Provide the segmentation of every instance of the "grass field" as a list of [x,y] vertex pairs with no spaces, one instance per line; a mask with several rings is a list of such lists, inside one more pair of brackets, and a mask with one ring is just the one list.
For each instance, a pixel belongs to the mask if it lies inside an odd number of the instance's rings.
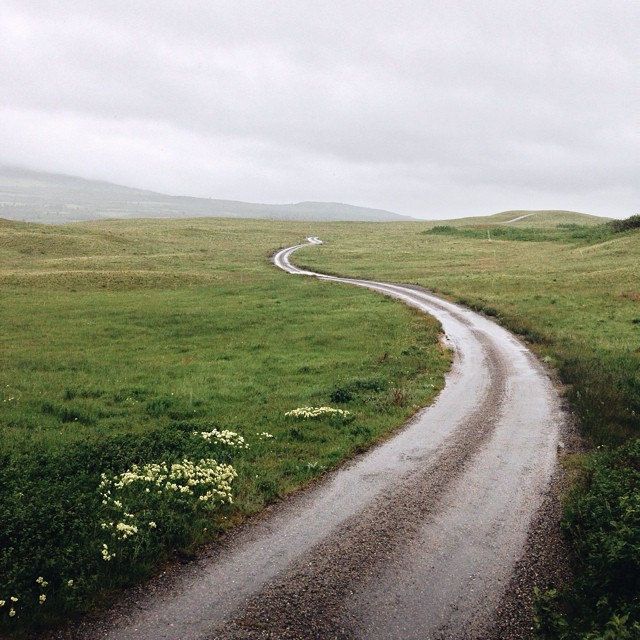
[[580,480],[567,497],[565,527],[577,553],[578,575],[574,589],[561,595],[552,590],[540,596],[540,635],[551,638],[640,638],[640,387],[640,230],[617,231],[610,226],[553,225],[546,228],[489,227],[485,224],[470,226],[418,224],[361,226],[356,234],[337,228],[327,229],[322,236],[327,245],[302,249],[297,258],[299,264],[317,270],[352,276],[419,284],[497,318],[503,324],[526,338],[545,361],[557,369],[589,443],[596,449],[590,455],[573,457],[572,464],[582,469]]
[[[442,385],[450,358],[440,345],[438,323],[386,298],[361,290],[285,275],[268,263],[271,251],[305,237],[306,225],[211,219],[194,221],[117,221],[56,227],[0,222],[0,429],[3,445],[0,454],[0,602],[0,621],[6,629],[44,625],[85,608],[119,587],[148,574],[176,549],[183,553],[305,483],[398,427],[418,406],[430,402]],[[306,420],[285,417],[286,411],[306,405],[342,407],[352,414]],[[143,465],[165,462],[174,477],[161,483],[149,480],[165,473]],[[192,494],[166,489],[167,484],[187,485],[190,477],[198,480]],[[115,487],[130,470],[148,479]],[[172,469],[186,458],[202,468]],[[230,480],[233,505],[224,502]],[[139,485],[153,488],[151,494],[133,490]],[[225,429],[245,437],[246,447]],[[238,477],[225,471],[230,463]],[[213,491],[211,500],[197,499]]]
[[[440,389],[449,358],[438,348],[436,324],[385,298],[357,289],[286,276],[269,265],[268,256],[275,249],[318,234],[327,244],[301,250],[296,263],[327,272],[421,285],[487,313],[528,340],[545,361],[556,368],[594,452],[571,458],[581,477],[566,500],[565,526],[576,551],[579,575],[572,591],[540,593],[539,633],[542,637],[593,640],[631,637],[640,632],[638,599],[640,556],[640,232],[617,230],[561,212],[557,217],[546,211],[505,226],[509,211],[498,221],[379,224],[358,223],[312,224],[219,220],[175,221],[119,221],[52,227],[0,222],[0,319],[3,325],[0,371],[0,427],[3,437],[0,495],[7,514],[0,533],[0,599],[20,594],[15,621],[1,608],[2,624],[14,625],[36,612],[38,624],[81,609],[114,588],[145,575],[175,549],[188,550],[386,434]],[[113,504],[102,505],[98,487],[103,470],[112,477],[139,463],[186,458],[232,463],[238,475],[232,482],[235,505],[215,503],[209,511],[197,511],[191,503],[126,495],[126,499],[158,526],[112,544],[116,557],[104,562],[100,547],[112,532],[99,527],[113,518]],[[354,415],[298,422],[283,415],[295,406],[327,404],[347,409]],[[239,433],[250,443],[248,450],[192,435],[215,427]],[[50,582],[44,593],[39,576]]]

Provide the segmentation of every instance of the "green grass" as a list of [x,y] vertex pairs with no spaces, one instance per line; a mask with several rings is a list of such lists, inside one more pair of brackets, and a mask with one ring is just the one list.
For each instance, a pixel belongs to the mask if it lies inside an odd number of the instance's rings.
[[597,225],[560,224],[549,227],[541,227],[506,225],[497,226],[491,225],[458,226],[448,225],[438,225],[425,230],[424,234],[484,240],[506,240],[530,242],[543,242],[547,241],[562,242],[570,244],[591,244],[614,238],[616,233],[615,228],[608,223]]
[[619,444],[630,436],[637,435],[640,409],[640,237],[637,232],[615,233],[605,230],[607,240],[591,242],[574,239],[575,229],[564,229],[558,232],[514,230],[507,233],[549,233],[554,240],[536,238],[537,242],[527,242],[522,239],[488,239],[484,229],[464,229],[441,233],[418,223],[403,225],[368,225],[351,234],[345,229],[328,229],[324,234],[325,246],[301,249],[298,261],[308,267],[340,274],[418,284],[495,316],[505,325],[535,342],[538,352],[558,367],[564,380],[573,385],[569,393],[587,432],[596,444]]
[[[0,429],[3,445],[0,454],[0,579],[0,623],[7,629],[43,626],[84,609],[153,571],[171,552],[185,552],[300,486],[386,435],[438,392],[451,358],[439,345],[437,323],[387,298],[354,288],[286,275],[268,263],[271,252],[318,230],[302,224],[210,219],[194,221],[117,221],[54,227],[2,222],[0,228]],[[141,531],[128,541],[115,540],[100,524],[124,516],[102,502],[98,489],[101,472],[113,477],[136,464],[164,461],[171,463],[184,459],[210,458],[233,464],[239,476],[233,481],[234,504],[203,511],[192,501],[163,498],[151,503],[138,494],[127,497]],[[285,418],[284,413],[297,406],[331,404],[350,410],[355,419],[300,421]],[[243,434],[250,446],[244,451],[207,443],[192,433],[215,428]],[[100,550],[105,542],[118,553],[111,561],[103,561]],[[49,584],[44,590],[35,580],[42,575]],[[274,439],[260,439],[259,432],[273,433]],[[36,604],[41,593],[48,597],[43,605]],[[158,523],[155,529],[145,528],[147,520]],[[7,617],[12,605],[18,615]]]
[[[5,512],[0,539],[1,600],[13,589],[24,595],[16,621],[24,623],[35,608],[39,625],[89,606],[98,596],[150,573],[169,553],[193,548],[390,432],[420,404],[429,403],[441,385],[448,358],[437,346],[437,325],[390,300],[357,289],[284,275],[267,264],[271,251],[316,234],[328,243],[300,251],[297,263],[328,272],[422,285],[488,314],[526,338],[545,361],[556,368],[589,442],[601,448],[572,462],[583,470],[567,501],[565,527],[576,552],[579,574],[571,591],[540,593],[539,634],[566,640],[633,637],[639,614],[636,577],[640,572],[637,512],[640,397],[640,236],[632,225],[602,224],[601,218],[580,226],[571,212],[542,212],[509,226],[502,223],[519,212],[505,212],[501,218],[433,223],[371,224],[365,223],[305,224],[246,221],[121,221],[53,227],[0,222],[0,427],[3,437],[0,494]],[[124,549],[106,569],[98,551],[105,534],[97,527],[105,512],[96,489],[101,471],[117,474],[137,462],[209,456],[236,466],[235,506],[217,507],[213,513],[189,513],[189,504],[156,504],[163,525],[143,535],[135,550]],[[354,411],[355,420],[293,424],[282,414],[295,406],[329,403]],[[191,434],[215,426],[244,434],[252,446],[242,452],[206,446]],[[36,606],[39,574],[50,580],[46,605]],[[276,439],[263,441],[255,433],[272,432]]]
[[543,637],[568,639],[631,638],[640,632],[640,596],[637,578],[640,573],[640,524],[638,520],[640,409],[640,236],[632,220],[626,224],[609,224],[591,227],[555,226],[544,229],[475,226],[458,228],[451,224],[367,225],[350,234],[347,229],[327,229],[323,236],[326,246],[302,249],[297,262],[311,269],[374,279],[419,284],[488,314],[527,339],[544,360],[556,368],[589,443],[600,448],[584,459],[581,480],[568,497],[565,527],[576,552],[578,575],[574,588],[554,597],[553,607],[546,601],[547,617],[556,617],[554,624],[540,623],[541,636],[545,624],[552,630]]

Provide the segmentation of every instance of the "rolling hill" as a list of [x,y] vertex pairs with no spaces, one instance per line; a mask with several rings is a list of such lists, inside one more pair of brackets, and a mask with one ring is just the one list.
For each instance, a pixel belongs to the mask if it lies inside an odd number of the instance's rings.
[[43,223],[59,223],[76,221],[115,218],[182,218],[205,217],[260,218],[283,220],[354,221],[404,221],[412,218],[384,210],[331,202],[303,202],[288,204],[266,204],[182,196],[174,196],[98,181],[71,176],[41,172],[5,166],[0,166],[0,218]]
[[443,221],[435,221],[434,224],[446,224],[454,226],[502,225],[535,228],[546,228],[563,224],[596,225],[609,221],[611,218],[578,212],[561,210],[510,210],[486,216],[468,217]]

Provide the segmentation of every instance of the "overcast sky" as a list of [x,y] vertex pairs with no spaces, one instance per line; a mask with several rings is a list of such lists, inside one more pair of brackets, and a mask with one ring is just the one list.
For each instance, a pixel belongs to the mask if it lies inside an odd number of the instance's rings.
[[488,213],[506,209],[558,208],[621,216],[640,211],[640,2],[615,0],[530,2],[374,1],[295,2],[88,0],[45,2],[0,0],[0,163],[61,172],[171,193],[264,202],[327,200],[359,204],[430,217]]

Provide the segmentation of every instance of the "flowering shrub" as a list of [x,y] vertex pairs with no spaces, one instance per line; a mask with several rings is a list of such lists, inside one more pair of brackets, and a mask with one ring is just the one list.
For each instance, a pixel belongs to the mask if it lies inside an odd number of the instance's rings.
[[[8,604],[6,599],[0,599],[0,621],[4,613],[10,618],[15,618],[17,611],[18,603],[20,599],[18,596],[13,595],[8,598]],[[37,604],[42,605],[47,601],[47,595],[41,591],[48,587],[49,583],[44,577],[40,576],[35,581],[35,582],[41,592],[37,598]]]
[[[219,463],[214,459],[202,459],[197,462],[184,459],[171,464],[165,462],[134,465],[128,470],[113,477],[102,474],[99,490],[106,513],[106,518],[101,524],[102,530],[109,532],[113,543],[117,544],[140,536],[143,530],[146,537],[159,528],[157,522],[162,526],[163,518],[184,511],[205,511],[213,509],[218,505],[233,502],[231,483],[238,476],[233,466]],[[99,549],[102,559],[109,562],[117,554],[104,542]],[[140,540],[133,550],[134,554],[144,541]],[[245,446],[243,438],[240,445]]]
[[294,409],[285,413],[285,417],[291,417],[301,419],[315,419],[329,417],[349,418],[352,414],[350,411],[328,406],[316,407],[311,407],[307,406]]
[[0,632],[19,627],[84,608],[101,589],[112,589],[148,574],[159,561],[174,549],[189,549],[193,543],[212,536],[224,520],[223,512],[232,502],[237,474],[236,461],[247,449],[245,440],[233,432],[195,421],[191,424],[167,426],[145,434],[125,434],[81,442],[63,449],[9,458],[0,454],[0,502],[3,506],[0,530]]

